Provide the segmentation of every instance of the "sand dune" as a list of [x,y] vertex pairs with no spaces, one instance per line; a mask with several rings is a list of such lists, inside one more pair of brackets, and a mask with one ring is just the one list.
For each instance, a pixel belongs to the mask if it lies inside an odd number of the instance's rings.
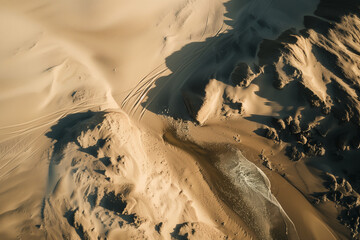
[[113,1],[12,1],[0,0],[0,239],[357,239],[360,215],[358,159],[360,145],[359,130],[360,116],[359,89],[360,57],[359,2],[350,0],[342,1],[229,0]]

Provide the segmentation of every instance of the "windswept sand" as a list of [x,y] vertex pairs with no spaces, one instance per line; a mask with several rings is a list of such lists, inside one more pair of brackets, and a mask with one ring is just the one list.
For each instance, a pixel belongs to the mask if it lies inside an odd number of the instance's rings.
[[287,239],[359,239],[360,199],[360,184],[358,159],[360,146],[360,46],[360,3],[353,1],[232,0],[106,1],[0,1],[0,239]]

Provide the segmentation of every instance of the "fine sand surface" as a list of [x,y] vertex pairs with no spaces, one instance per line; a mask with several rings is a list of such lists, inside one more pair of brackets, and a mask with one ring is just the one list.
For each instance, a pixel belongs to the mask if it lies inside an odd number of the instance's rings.
[[260,239],[299,239],[304,240],[359,239],[360,211],[360,97],[360,2],[353,0],[190,0],[76,1],[72,0],[54,1],[41,0],[23,1],[0,0],[0,239]]

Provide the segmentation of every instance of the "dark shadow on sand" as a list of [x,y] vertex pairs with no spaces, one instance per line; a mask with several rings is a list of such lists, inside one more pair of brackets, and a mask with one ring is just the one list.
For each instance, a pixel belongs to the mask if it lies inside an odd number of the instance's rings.
[[233,84],[229,79],[232,71],[238,62],[256,58],[257,51],[262,39],[257,33],[255,29],[265,29],[270,32],[278,34],[278,29],[273,28],[247,10],[252,8],[251,4],[244,6],[244,17],[234,20],[234,16],[238,13],[238,9],[242,3],[234,0],[224,3],[227,12],[224,16],[230,19],[225,21],[232,29],[208,38],[203,42],[195,42],[188,44],[178,51],[166,58],[166,65],[172,73],[167,76],[161,77],[155,81],[155,86],[147,94],[147,100],[141,104],[143,108],[160,115],[169,116],[175,119],[192,120],[184,102],[184,94],[189,92],[201,97],[205,94],[204,90],[209,80],[214,79],[233,86]]

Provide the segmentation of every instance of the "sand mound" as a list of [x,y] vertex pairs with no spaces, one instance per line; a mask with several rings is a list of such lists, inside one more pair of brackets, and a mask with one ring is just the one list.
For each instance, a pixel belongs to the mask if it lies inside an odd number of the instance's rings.
[[[159,153],[153,159],[145,153],[150,150],[144,146],[141,131],[131,124],[127,116],[123,113],[91,114],[74,125],[66,126],[64,119],[47,134],[57,140],[51,158],[47,191],[42,212],[43,222],[40,227],[48,239],[57,239],[61,238],[74,239],[120,238],[157,239],[162,235],[165,239],[176,238],[183,236],[205,236],[218,239],[225,239],[225,235],[219,230],[215,228],[214,224],[203,211],[195,207],[198,203],[192,192],[183,187],[179,180],[174,179],[171,168]],[[63,131],[67,132],[58,139],[58,131]]]
[[[146,134],[133,125],[125,114],[120,112],[87,113],[75,125],[70,119],[79,116],[70,116],[58,122],[47,135],[56,140],[51,156],[47,192],[44,199],[42,213],[43,220],[38,229],[49,239],[68,238],[68,239],[121,238],[157,239],[161,237],[168,239],[186,238],[195,239],[206,237],[213,239],[226,239],[231,235],[239,237],[248,235],[269,239],[278,236],[295,239],[297,235],[293,224],[271,193],[270,184],[264,173],[238,153],[213,158],[218,162],[217,175],[224,175],[225,179],[239,179],[242,175],[249,176],[239,182],[227,183],[236,187],[232,190],[219,188],[215,179],[208,179],[200,174],[195,175],[186,169],[192,164],[199,171],[208,165],[208,155],[203,153],[200,162],[204,161],[204,165],[196,166],[196,153],[181,154],[178,150],[172,150],[161,141]],[[234,191],[244,195],[241,199],[242,204],[234,202],[228,207],[240,215],[240,220],[230,220],[228,211],[222,210],[227,207],[210,188],[213,184],[224,200],[235,196]],[[176,148],[181,147],[167,133],[165,139]],[[258,198],[259,207],[250,207],[253,198]],[[257,208],[267,211],[265,220],[261,215]],[[242,217],[249,211],[254,217]],[[270,218],[280,220],[269,224]],[[219,206],[218,210],[211,208],[214,204]],[[172,153],[162,154],[168,148]],[[186,161],[182,163],[178,162],[181,158]],[[235,230],[232,225],[236,226],[241,229]],[[159,151],[152,153],[154,147]],[[237,163],[237,167],[229,166]],[[176,158],[172,161],[169,157]],[[206,195],[206,201],[202,196]],[[241,162],[236,163],[240,158]]]

